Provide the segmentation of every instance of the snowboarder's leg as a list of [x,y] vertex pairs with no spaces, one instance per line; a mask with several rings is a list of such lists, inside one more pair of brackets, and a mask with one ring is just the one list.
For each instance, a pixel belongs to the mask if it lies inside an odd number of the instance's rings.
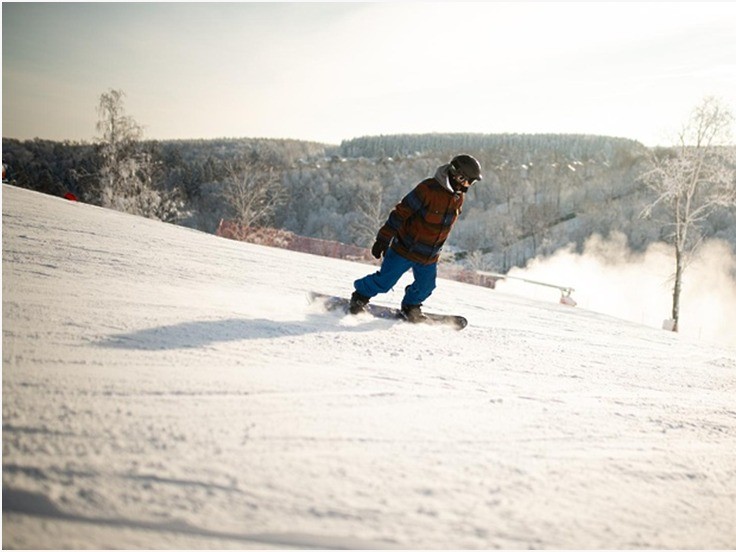
[[354,282],[355,290],[362,296],[371,298],[380,293],[386,293],[396,284],[403,274],[411,268],[412,263],[389,248],[386,252],[380,270]]
[[436,286],[437,268],[437,264],[424,265],[419,263],[413,263],[412,266],[415,280],[411,285],[407,286],[404,297],[402,301],[402,305],[417,306],[421,305],[432,293]]

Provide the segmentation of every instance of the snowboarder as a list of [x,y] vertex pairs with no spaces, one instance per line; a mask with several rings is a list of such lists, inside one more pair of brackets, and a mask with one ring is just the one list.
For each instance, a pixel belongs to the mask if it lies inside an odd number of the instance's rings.
[[387,293],[410,268],[413,272],[414,282],[406,287],[400,310],[409,322],[421,322],[424,316],[421,310],[422,303],[428,298],[436,287],[437,265],[441,251],[455,222],[461,212],[465,194],[474,182],[482,179],[480,163],[469,154],[456,155],[448,164],[437,167],[434,177],[423,180],[396,205],[383,227],[379,230],[371,252],[374,257],[383,260],[379,271],[355,281],[349,307],[350,313],[357,314],[364,311],[371,298],[380,293]]

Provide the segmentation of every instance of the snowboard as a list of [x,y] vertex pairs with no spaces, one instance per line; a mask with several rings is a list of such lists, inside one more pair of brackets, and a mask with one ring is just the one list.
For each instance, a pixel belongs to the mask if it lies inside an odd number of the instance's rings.
[[[451,327],[456,330],[462,330],[467,326],[468,322],[465,317],[457,315],[451,315],[423,312],[426,318],[420,322],[415,323],[431,325],[445,325]],[[310,303],[318,302],[322,303],[327,311],[337,311],[348,313],[350,301],[349,299],[342,297],[328,295],[315,292],[309,292],[308,297]],[[365,308],[365,312],[377,318],[409,322],[400,309],[369,303]]]

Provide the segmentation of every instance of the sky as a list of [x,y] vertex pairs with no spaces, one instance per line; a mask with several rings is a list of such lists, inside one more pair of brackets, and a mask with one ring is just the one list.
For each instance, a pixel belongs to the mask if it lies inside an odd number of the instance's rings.
[[673,133],[705,96],[716,96],[736,112],[736,2],[589,2],[205,3],[2,3],[2,136],[21,139],[95,140],[98,97],[111,88],[125,91],[125,109],[144,129],[145,139],[167,139],[235,137],[289,138],[335,144],[359,136],[407,133],[580,133],[632,138],[648,146],[671,144]]

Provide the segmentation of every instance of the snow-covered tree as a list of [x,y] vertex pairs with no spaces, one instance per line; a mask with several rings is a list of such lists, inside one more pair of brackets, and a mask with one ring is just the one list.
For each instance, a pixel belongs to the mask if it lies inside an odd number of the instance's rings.
[[100,134],[100,148],[101,164],[98,175],[99,179],[99,203],[104,207],[150,218],[173,222],[178,219],[182,202],[177,192],[167,193],[157,190],[154,184],[155,164],[151,154],[143,150],[140,143],[143,134],[142,127],[130,116],[125,114],[124,91],[111,89],[100,96],[98,107],[98,121],[96,127]]
[[124,92],[120,90],[110,90],[100,96],[98,107],[98,121],[96,127],[100,134],[100,154],[102,162],[99,173],[99,200],[103,207],[127,210],[132,196],[136,195],[141,180],[145,182],[149,175],[145,173],[147,166],[140,167],[139,161],[136,157],[136,144],[142,136],[142,130],[132,117],[125,114],[124,101]]
[[678,135],[678,143],[675,148],[664,150],[654,150],[652,156],[653,169],[642,176],[642,180],[657,194],[656,200],[645,209],[644,216],[650,216],[659,211],[664,211],[666,225],[672,228],[670,238],[675,250],[676,262],[674,280],[672,310],[673,331],[678,331],[680,312],[680,298],[683,274],[688,261],[704,238],[702,230],[705,219],[718,208],[736,205],[736,158],[734,148],[726,146],[730,141],[734,115],[722,102],[712,97],[707,97],[696,107]]

